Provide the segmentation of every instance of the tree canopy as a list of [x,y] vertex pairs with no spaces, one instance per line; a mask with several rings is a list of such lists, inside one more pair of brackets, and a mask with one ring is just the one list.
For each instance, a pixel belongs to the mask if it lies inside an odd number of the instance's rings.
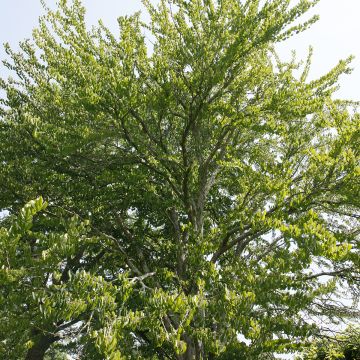
[[0,209],[8,211],[0,231],[0,317],[0,357],[8,359],[43,359],[67,354],[82,359],[268,359],[276,352],[295,351],[304,340],[319,333],[324,322],[337,322],[358,314],[355,306],[340,303],[342,288],[355,298],[359,295],[360,119],[353,102],[335,99],[339,75],[350,72],[350,58],[339,62],[332,70],[316,80],[308,80],[312,52],[304,63],[279,59],[275,44],[307,29],[318,17],[300,22],[300,17],[316,4],[317,0],[269,0],[161,0],[156,6],[149,0],[142,0],[151,22],[143,23],[140,13],[118,19],[119,34],[112,34],[101,22],[91,30],[86,27],[85,10],[79,1],[60,1],[56,10],[47,9],[31,39],[20,43],[20,52],[5,46],[11,60],[3,62],[14,77],[0,80],[0,88],[6,93],[0,101]]
[[360,331],[359,327],[351,326],[342,333],[333,338],[329,338],[317,339],[311,344],[310,348],[306,350],[302,356],[297,359],[302,360],[360,360]]

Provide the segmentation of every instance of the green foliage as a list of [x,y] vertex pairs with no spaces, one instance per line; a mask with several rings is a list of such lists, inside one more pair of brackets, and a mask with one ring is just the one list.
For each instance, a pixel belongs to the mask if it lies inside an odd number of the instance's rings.
[[23,41],[18,53],[5,46],[11,60],[3,62],[14,74],[14,79],[0,80],[5,96],[0,101],[0,208],[11,214],[2,220],[0,265],[1,269],[0,311],[3,321],[0,327],[0,357],[8,359],[39,359],[71,355],[84,359],[234,359],[271,359],[274,352],[295,352],[305,339],[321,330],[314,318],[336,322],[356,315],[356,310],[338,305],[337,296],[344,286],[355,296],[359,296],[360,120],[352,102],[333,99],[339,76],[348,72],[351,58],[342,61],[320,79],[308,81],[311,53],[304,66],[294,59],[284,63],[275,52],[276,43],[306,29],[317,17],[298,25],[298,19],[318,1],[258,0],[161,0],[157,7],[147,0],[143,1],[152,21],[144,25],[139,14],[118,18],[119,34],[114,35],[101,23],[90,31],[86,29],[85,10],[79,1],[60,1],[57,10],[47,10],[31,40]]
[[305,351],[303,355],[297,359],[302,360],[360,360],[360,328],[351,326],[342,333],[334,338],[325,338],[321,340],[317,340],[313,342],[309,348]]

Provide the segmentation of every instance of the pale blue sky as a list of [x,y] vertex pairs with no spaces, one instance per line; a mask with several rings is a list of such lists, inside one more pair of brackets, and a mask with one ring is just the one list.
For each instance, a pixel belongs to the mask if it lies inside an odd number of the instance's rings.
[[[297,49],[300,58],[306,57],[306,52],[309,45],[314,45],[314,57],[312,70],[310,74],[313,77],[318,77],[335,65],[340,58],[344,58],[351,54],[356,56],[354,63],[355,71],[349,76],[345,76],[341,82],[342,87],[338,96],[360,100],[360,23],[359,19],[360,9],[360,0],[322,0],[312,13],[320,14],[321,20],[307,31],[281,45],[281,56],[287,58],[290,54],[291,49]],[[31,36],[31,31],[37,24],[37,18],[43,13],[39,0],[0,0],[0,44],[8,41],[11,45],[15,45],[21,40]],[[82,0],[86,7],[89,24],[94,24],[100,18],[114,31],[116,31],[116,19],[118,15],[128,14],[141,9],[141,0]],[[56,0],[46,0],[50,6],[55,4]],[[2,47],[0,53],[1,60],[5,56]],[[2,64],[0,70],[0,75],[5,75]]]

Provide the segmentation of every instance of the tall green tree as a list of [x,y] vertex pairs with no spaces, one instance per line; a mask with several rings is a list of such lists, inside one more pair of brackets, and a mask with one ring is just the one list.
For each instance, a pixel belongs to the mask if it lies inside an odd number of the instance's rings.
[[118,18],[119,34],[112,34],[101,22],[90,31],[86,29],[85,10],[79,1],[60,1],[57,10],[47,9],[31,39],[21,43],[19,53],[5,46],[11,60],[3,62],[15,76],[0,82],[4,94],[0,110],[0,208],[11,214],[3,220],[1,235],[0,277],[5,285],[0,288],[0,311],[3,321],[0,327],[0,356],[9,359],[41,359],[58,351],[84,359],[270,359],[273,353],[291,351],[305,338],[318,332],[322,321],[336,321],[356,314],[356,309],[339,305],[338,293],[344,286],[356,296],[359,290],[359,235],[360,115],[353,110],[353,103],[334,99],[339,75],[349,72],[350,58],[341,62],[318,80],[307,80],[312,54],[302,66],[295,59],[284,63],[275,52],[276,43],[306,29],[317,17],[299,24],[299,18],[318,2],[314,0],[269,0],[161,0],[156,7],[150,0],[142,1],[152,21],[143,24],[140,14]]

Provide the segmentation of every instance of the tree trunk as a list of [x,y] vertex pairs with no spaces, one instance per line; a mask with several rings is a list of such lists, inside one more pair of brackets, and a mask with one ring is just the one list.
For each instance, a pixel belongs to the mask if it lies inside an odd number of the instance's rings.
[[181,355],[180,359],[183,360],[205,360],[204,351],[202,344],[188,336],[187,335],[183,335],[183,341],[184,339],[187,345],[186,351],[185,353]]
[[27,352],[25,360],[43,360],[46,352],[55,341],[59,339],[57,336],[51,335],[45,335],[37,331],[36,333],[34,332],[35,337],[33,338],[34,344]]
[[187,347],[186,351],[182,356],[182,360],[195,360],[195,348],[191,341],[189,344],[187,341]]

